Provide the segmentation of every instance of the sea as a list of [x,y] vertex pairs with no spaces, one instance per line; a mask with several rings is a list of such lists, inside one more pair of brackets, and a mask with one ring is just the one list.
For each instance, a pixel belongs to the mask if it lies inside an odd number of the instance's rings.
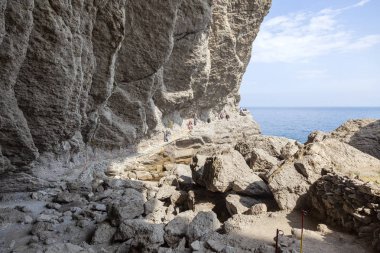
[[266,135],[281,136],[297,140],[302,143],[306,142],[309,134],[315,130],[328,131],[332,131],[348,120],[351,119],[358,119],[367,118],[380,119],[380,107],[318,107],[305,107],[287,108],[283,107],[279,108],[271,107],[250,107],[252,108],[247,108],[251,113],[253,117],[260,126],[262,134]]

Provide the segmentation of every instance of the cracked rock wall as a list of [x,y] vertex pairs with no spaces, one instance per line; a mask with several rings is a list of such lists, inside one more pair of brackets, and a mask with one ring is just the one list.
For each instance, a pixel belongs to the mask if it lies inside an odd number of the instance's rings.
[[12,171],[28,170],[30,164],[45,152],[60,153],[78,152],[86,146],[108,149],[126,147],[159,130],[170,120],[177,122],[196,113],[202,120],[225,107],[235,108],[239,100],[239,86],[250,57],[252,43],[258,33],[259,27],[270,7],[270,0],[129,0],[89,0],[67,1],[45,0],[0,0],[0,173]]

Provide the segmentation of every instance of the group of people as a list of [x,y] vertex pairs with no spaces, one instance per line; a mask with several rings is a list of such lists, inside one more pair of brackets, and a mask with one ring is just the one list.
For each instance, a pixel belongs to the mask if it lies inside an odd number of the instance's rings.
[[[193,114],[193,119],[190,119],[187,124],[187,126],[190,132],[193,130],[193,126],[197,125],[197,118],[195,114]],[[168,129],[163,132],[164,134],[164,142],[168,142],[171,136],[171,133],[169,129]],[[168,123],[168,126],[171,130],[173,127],[173,122],[170,120]]]
[[230,117],[225,110],[224,110],[220,112],[219,115],[219,119],[221,119],[221,120],[225,118],[227,121],[228,121]]
[[[193,129],[195,125],[196,127],[198,120],[196,114],[192,114],[192,119],[189,119],[187,123],[187,127],[190,133]],[[220,112],[218,116],[221,120],[225,118],[228,121],[230,118],[229,114],[224,110]],[[164,142],[168,142],[171,136],[171,132],[167,129],[168,130],[164,131]],[[173,127],[173,122],[171,121],[169,121],[168,126],[171,130]],[[243,111],[245,110],[242,108],[240,108],[240,115],[245,115]],[[211,119],[209,117],[207,120],[207,123],[211,123]]]
[[247,110],[248,109],[244,108],[240,107],[239,112],[240,116],[246,116]]

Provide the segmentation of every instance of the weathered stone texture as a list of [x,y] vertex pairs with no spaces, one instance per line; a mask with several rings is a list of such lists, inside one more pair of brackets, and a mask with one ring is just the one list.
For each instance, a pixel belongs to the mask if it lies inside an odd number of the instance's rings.
[[380,120],[372,119],[357,119],[355,120],[350,120],[341,125],[337,129],[330,133],[326,133],[318,131],[314,132],[309,135],[308,142],[317,142],[322,140],[320,139],[334,138],[346,143],[358,149],[363,152],[373,156],[380,159]]
[[252,171],[245,162],[240,153],[235,150],[227,148],[225,149],[220,148],[219,153],[216,153],[212,156],[206,158],[203,166],[197,164],[203,160],[200,155],[193,158],[193,162],[191,166],[193,179],[197,184],[204,186],[208,190],[214,192],[226,192],[233,190],[238,193],[250,196],[270,196],[270,190],[263,180]]
[[249,61],[252,43],[256,36],[260,25],[270,6],[270,0],[226,0],[216,1],[206,0],[132,1],[120,0],[96,1],[0,0],[0,174],[27,165],[45,152],[64,154],[81,150],[84,145],[75,145],[80,143],[105,149],[125,147],[161,128],[166,120],[183,119],[196,113],[202,120],[224,107],[235,107],[239,100],[238,92],[242,76]]
[[292,159],[287,160],[274,170],[270,171],[267,175],[269,186],[278,204],[281,209],[291,209],[302,206],[310,186],[321,177],[323,171],[332,171],[341,173],[353,177],[357,177],[365,181],[377,182],[379,179],[378,173],[380,166],[380,161],[377,159],[354,148],[349,145],[331,138],[318,142],[310,143],[306,145],[296,153]]
[[5,168],[14,167],[10,165],[21,166],[26,164],[37,158],[38,152],[31,135],[28,123],[23,113],[19,108],[14,89],[20,70],[22,64],[25,59],[29,42],[29,37],[31,33],[33,25],[33,16],[32,12],[34,7],[33,1],[21,1],[13,1],[9,4],[5,1],[0,1],[0,60],[1,64],[0,73],[0,163],[0,173],[4,172]]
[[380,249],[380,211],[379,207],[380,199],[380,189],[377,185],[365,183],[359,180],[353,179],[335,174],[328,174],[316,181],[310,188],[308,195],[309,202],[315,216],[333,225],[342,227],[349,231],[355,231],[360,237],[369,239],[377,253]]

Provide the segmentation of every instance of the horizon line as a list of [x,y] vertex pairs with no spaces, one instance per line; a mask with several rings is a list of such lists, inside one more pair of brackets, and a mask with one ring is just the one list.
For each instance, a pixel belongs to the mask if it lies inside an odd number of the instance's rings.
[[372,106],[317,106],[296,106],[298,105],[290,106],[292,105],[287,106],[275,105],[276,106],[262,105],[242,105],[239,107],[257,108],[380,108],[380,105]]

